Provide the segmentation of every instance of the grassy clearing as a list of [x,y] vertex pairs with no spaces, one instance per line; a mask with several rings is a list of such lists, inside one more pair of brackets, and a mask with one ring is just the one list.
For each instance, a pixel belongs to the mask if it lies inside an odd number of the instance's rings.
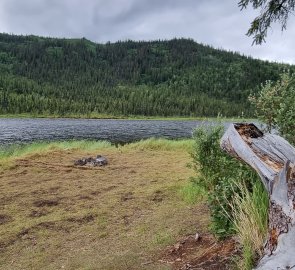
[[[158,262],[159,252],[166,246],[189,234],[195,233],[197,227],[198,232],[206,232],[210,217],[202,202],[192,205],[185,201],[180,191],[187,185],[187,179],[195,174],[186,165],[191,159],[186,149],[190,149],[190,142],[170,141],[154,139],[117,148],[105,142],[70,142],[43,144],[35,144],[12,150],[7,154],[2,153],[0,163],[6,162],[14,166],[0,166],[0,269],[152,269],[172,269]],[[98,154],[106,155],[110,163],[105,167],[74,167],[72,161],[85,156],[94,156]]]

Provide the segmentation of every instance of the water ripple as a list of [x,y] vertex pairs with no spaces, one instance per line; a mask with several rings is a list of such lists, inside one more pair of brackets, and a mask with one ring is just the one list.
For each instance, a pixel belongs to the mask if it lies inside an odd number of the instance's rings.
[[[173,139],[182,138],[190,138],[194,129],[203,124],[212,126],[212,122],[201,121],[167,120],[111,120],[69,119],[0,119],[0,145],[5,145],[17,143],[28,143],[34,141],[56,141],[77,139],[107,140],[116,143],[124,143],[152,137],[160,137]],[[223,124],[228,125],[228,123]]]

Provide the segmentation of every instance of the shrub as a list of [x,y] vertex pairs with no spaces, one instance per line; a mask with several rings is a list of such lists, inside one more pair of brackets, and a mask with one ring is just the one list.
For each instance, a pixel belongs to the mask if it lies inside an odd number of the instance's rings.
[[258,180],[257,174],[244,164],[231,157],[221,150],[219,144],[221,136],[224,132],[224,128],[220,126],[215,127],[202,127],[197,129],[194,133],[194,145],[192,155],[194,163],[194,167],[197,173],[197,177],[195,177],[194,182],[205,190],[208,195],[208,202],[211,213],[212,221],[212,229],[215,234],[220,237],[223,237],[234,233],[233,214],[233,210],[231,206],[235,193],[241,192],[235,183],[243,181],[249,190],[251,191],[255,182]]
[[280,131],[281,135],[294,144],[295,142],[295,76],[287,73],[281,75],[281,79],[276,82],[267,81],[262,87],[262,88],[258,95],[249,97],[250,102],[254,105],[256,110],[256,114],[260,120],[266,124],[268,132],[273,128],[276,128]]

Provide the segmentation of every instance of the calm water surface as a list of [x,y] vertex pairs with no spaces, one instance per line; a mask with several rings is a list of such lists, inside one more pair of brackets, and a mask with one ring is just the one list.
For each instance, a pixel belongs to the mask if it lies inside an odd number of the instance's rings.
[[[83,119],[0,119],[0,146],[17,143],[21,144],[36,141],[57,141],[77,139],[106,140],[116,143],[122,143],[129,142],[152,137],[160,137],[173,139],[182,138],[190,138],[194,129],[202,124],[207,125],[213,125],[212,122],[196,121],[186,120],[188,121],[178,120],[105,120]],[[228,126],[228,123],[223,124]]]

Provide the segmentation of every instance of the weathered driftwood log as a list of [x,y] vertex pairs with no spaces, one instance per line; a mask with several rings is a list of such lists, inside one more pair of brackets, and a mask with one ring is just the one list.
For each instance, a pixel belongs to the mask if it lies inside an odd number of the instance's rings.
[[260,260],[256,269],[270,270],[285,269],[295,269],[295,148],[289,144],[286,140],[279,136],[271,134],[264,134],[253,124],[237,124],[231,124],[221,139],[221,148],[226,151],[231,155],[245,162],[257,171],[269,195],[270,202],[269,211],[269,234],[265,246],[265,255]]

